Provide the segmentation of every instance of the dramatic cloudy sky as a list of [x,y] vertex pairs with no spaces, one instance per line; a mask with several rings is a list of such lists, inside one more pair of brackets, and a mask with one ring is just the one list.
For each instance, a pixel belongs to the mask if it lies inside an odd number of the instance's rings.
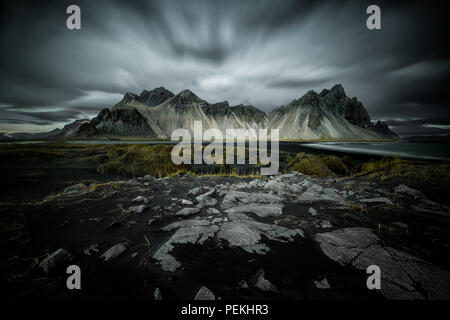
[[[447,86],[450,75],[450,53],[447,47],[450,11],[443,4],[426,2],[398,2],[394,5],[383,1],[315,1],[285,0],[193,1],[189,0],[137,1],[15,1],[1,5],[0,38],[2,49],[0,53],[0,132],[47,131],[77,119],[94,116],[101,108],[114,106],[126,91],[139,93],[143,90],[163,86],[176,93],[187,87],[209,102],[228,100],[230,104],[249,103],[267,111],[301,96],[310,89],[319,91],[341,82],[348,95],[358,97],[366,107],[373,120],[382,119],[387,121],[395,131],[402,135],[450,133],[450,91]],[[366,7],[371,4],[379,4],[382,14],[382,30],[372,32],[366,28]],[[66,7],[71,4],[79,4],[82,12],[82,30],[70,31],[66,28]]]

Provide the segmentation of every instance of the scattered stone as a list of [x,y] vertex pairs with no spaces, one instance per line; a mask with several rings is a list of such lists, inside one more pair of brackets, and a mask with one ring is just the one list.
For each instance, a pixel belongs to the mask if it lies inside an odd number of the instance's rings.
[[176,216],[187,216],[195,214],[200,212],[201,210],[201,209],[197,207],[194,207],[190,208],[184,208],[175,213]]
[[314,208],[310,207],[308,211],[312,216],[317,216],[317,212]]
[[185,199],[182,199],[181,202],[182,205],[193,205],[193,202],[189,200]]
[[426,196],[420,191],[411,188],[403,184],[401,184],[394,189],[394,192],[400,194],[405,194],[415,199],[426,200],[427,200]]
[[258,204],[254,203],[249,203],[251,204],[246,204],[225,210],[226,213],[253,213],[259,216],[260,217],[267,217],[271,216],[276,217],[281,215],[283,206],[281,205]]
[[131,186],[141,186],[141,183],[135,180],[131,179],[127,181],[127,184]]
[[250,182],[249,181],[248,187],[253,188],[255,188],[264,187],[265,183],[265,181],[258,179],[256,179],[254,180]]
[[146,226],[150,226],[157,220],[155,218],[150,218],[152,219],[148,219],[146,224],[148,225]]
[[226,192],[221,205],[221,210],[225,210],[239,205],[251,203],[270,204],[281,203],[284,199],[274,194],[258,193],[250,193],[238,191],[230,191]]
[[303,182],[299,183],[299,185],[305,188],[308,188],[314,184],[312,182],[308,180],[304,180]]
[[220,211],[218,209],[214,208],[208,208],[207,210],[207,214],[220,214]]
[[325,278],[321,279],[323,280],[315,280],[314,282],[314,286],[315,284],[316,288],[321,289],[331,289],[331,286],[329,284],[327,279]]
[[137,257],[138,253],[139,252],[135,252],[131,254],[131,258],[133,258]]
[[201,188],[199,187],[197,187],[191,190],[190,191],[191,194],[195,196],[196,195],[201,191]]
[[120,243],[115,245],[109,249],[99,257],[102,259],[104,259],[105,262],[112,260],[120,255],[127,250],[127,248],[124,244]]
[[145,204],[148,204],[149,201],[148,198],[142,196],[138,196],[131,201],[133,202],[141,202]]
[[198,196],[195,198],[198,203],[201,207],[208,207],[213,206],[217,204],[217,200],[211,196],[215,191],[214,189],[202,195]]
[[83,183],[79,183],[79,184],[72,185],[64,189],[63,193],[65,194],[69,194],[76,193],[82,191],[88,187]]
[[134,220],[129,220],[128,222],[127,220],[127,225],[131,225],[129,226],[134,225],[135,225],[138,223]]
[[197,293],[194,298],[194,300],[216,300],[216,298],[214,294],[211,290],[206,287],[202,286]]
[[279,293],[279,292],[275,285],[273,284],[268,280],[264,277],[265,273],[263,270],[260,270],[255,276],[254,285],[257,289],[258,288],[263,291],[268,292],[266,291],[272,292]]
[[240,288],[245,289],[249,288],[249,287],[246,281],[245,280],[241,280],[238,285],[239,285]]
[[83,253],[86,255],[92,255],[94,253],[98,253],[99,251],[98,245],[96,244],[94,244],[89,247],[83,250]]
[[222,223],[223,222],[223,218],[217,217],[219,218],[215,218],[211,220],[211,223],[214,224]]
[[281,193],[285,191],[287,188],[287,186],[283,183],[279,181],[276,179],[275,179],[267,182],[264,187],[266,189],[270,189],[277,192]]
[[154,300],[158,300],[156,301],[162,300],[162,296],[161,292],[159,288],[156,288],[154,291]]
[[323,228],[331,228],[333,227],[331,223],[330,222],[326,220],[322,220],[320,223],[320,227]]
[[130,208],[128,210],[132,212],[137,214],[141,214],[147,207],[147,205],[143,204],[141,205],[128,207]]
[[74,260],[74,256],[68,251],[64,249],[60,248],[44,259],[39,265],[39,266],[45,273],[49,273],[51,272],[63,264],[71,261]]

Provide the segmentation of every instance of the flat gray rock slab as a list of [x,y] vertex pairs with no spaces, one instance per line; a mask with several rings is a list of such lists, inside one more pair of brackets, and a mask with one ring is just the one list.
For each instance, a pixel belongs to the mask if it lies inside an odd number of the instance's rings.
[[239,191],[230,191],[226,192],[221,205],[221,209],[224,210],[241,205],[246,204],[254,203],[265,204],[271,204],[280,203],[284,200],[280,196],[264,193],[251,193]]
[[[218,231],[219,227],[215,225],[204,224],[199,220],[189,220],[177,225],[175,223],[165,227],[168,230],[172,230],[173,228],[180,227],[170,239],[165,243],[154,253],[153,258],[158,261],[163,271],[174,272],[182,265],[170,253],[176,244],[203,244],[208,239],[214,236],[217,231]],[[195,222],[199,221],[199,223]]]
[[187,216],[195,214],[200,212],[201,210],[201,209],[197,207],[194,207],[190,208],[184,208],[175,213],[175,216]]
[[176,244],[196,244],[200,245],[210,238],[214,238],[217,240],[225,240],[230,247],[239,247],[250,253],[263,254],[267,253],[270,249],[267,245],[261,242],[263,236],[275,241],[282,242],[294,241],[296,237],[304,237],[303,231],[299,229],[290,229],[280,226],[258,222],[251,219],[237,219],[229,221],[225,220],[217,221],[213,222],[205,219],[192,219],[188,220],[174,222],[162,228],[163,231],[171,231],[177,229],[170,239],[165,243],[153,254],[153,258],[158,261],[162,269],[169,272],[175,272],[182,264],[170,253]]
[[260,217],[277,217],[282,215],[282,211],[283,205],[279,204],[266,204],[248,203],[250,204],[245,204],[227,209],[226,208],[225,213],[251,213],[255,214]]
[[230,246],[239,247],[250,253],[264,254],[270,249],[265,244],[260,243],[262,234],[271,240],[283,242],[293,241],[297,237],[304,237],[303,231],[299,229],[290,229],[275,225],[263,223],[251,220],[234,220],[232,221],[223,223],[220,230],[217,235],[218,239],[226,240]]
[[374,265],[378,266],[381,271],[381,292],[386,298],[391,299],[409,300],[412,299],[441,299],[445,300],[450,299],[450,274],[449,272],[436,267],[429,263],[404,252],[388,247],[384,247],[378,244],[378,237],[373,233],[371,229],[356,227],[358,228],[347,228],[325,233],[320,233],[315,236],[315,240],[318,242],[323,253],[336,262],[343,266],[351,266],[357,269],[365,271],[369,266]]
[[109,249],[100,256],[101,259],[104,259],[105,262],[112,260],[119,256],[124,252],[128,249],[127,248],[124,244],[120,243],[115,245]]

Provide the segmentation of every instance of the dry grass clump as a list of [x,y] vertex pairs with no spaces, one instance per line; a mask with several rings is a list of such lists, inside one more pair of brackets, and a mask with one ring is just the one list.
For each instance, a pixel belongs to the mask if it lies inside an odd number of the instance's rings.
[[321,177],[330,177],[342,176],[346,175],[349,171],[348,167],[341,158],[335,156],[319,155],[314,155],[302,153],[298,153],[293,159],[288,155],[286,159],[288,163],[286,167],[287,171],[297,171],[309,175]]
[[359,173],[359,175],[367,174],[382,171],[388,169],[392,169],[396,168],[401,165],[404,164],[408,163],[408,160],[399,158],[400,157],[383,157],[382,159],[376,160],[371,160],[363,164]]
[[112,171],[124,174],[132,174],[137,176],[150,175],[156,177],[164,177],[183,172],[191,172],[191,166],[186,164],[176,165],[171,161],[171,153],[173,146],[167,145],[160,145],[150,146],[142,144],[133,145],[125,144],[117,144],[109,147],[102,164],[98,165],[98,171],[101,173],[106,173]]

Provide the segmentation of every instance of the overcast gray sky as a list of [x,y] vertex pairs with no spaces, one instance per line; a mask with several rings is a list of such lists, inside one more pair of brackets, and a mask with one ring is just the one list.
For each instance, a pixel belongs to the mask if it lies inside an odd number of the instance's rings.
[[[319,91],[341,82],[349,96],[355,96],[364,104],[373,120],[386,120],[393,130],[402,135],[450,133],[450,91],[447,86],[450,75],[450,54],[447,46],[449,23],[446,14],[450,11],[443,4],[420,2],[398,2],[394,5],[380,1],[292,1],[258,0],[236,1],[192,0],[134,1],[16,1],[2,4],[0,38],[2,45],[0,56],[0,132],[47,131],[77,119],[92,117],[102,108],[109,107],[120,101],[125,92],[139,93],[143,90],[163,86],[175,93],[188,88],[210,103],[227,100],[232,104],[252,104],[266,111],[287,103],[312,89]],[[66,28],[66,7],[71,4],[79,4],[82,14],[82,30],[70,31]],[[382,15],[382,30],[371,31],[366,28],[366,7],[371,4],[379,4]]]

